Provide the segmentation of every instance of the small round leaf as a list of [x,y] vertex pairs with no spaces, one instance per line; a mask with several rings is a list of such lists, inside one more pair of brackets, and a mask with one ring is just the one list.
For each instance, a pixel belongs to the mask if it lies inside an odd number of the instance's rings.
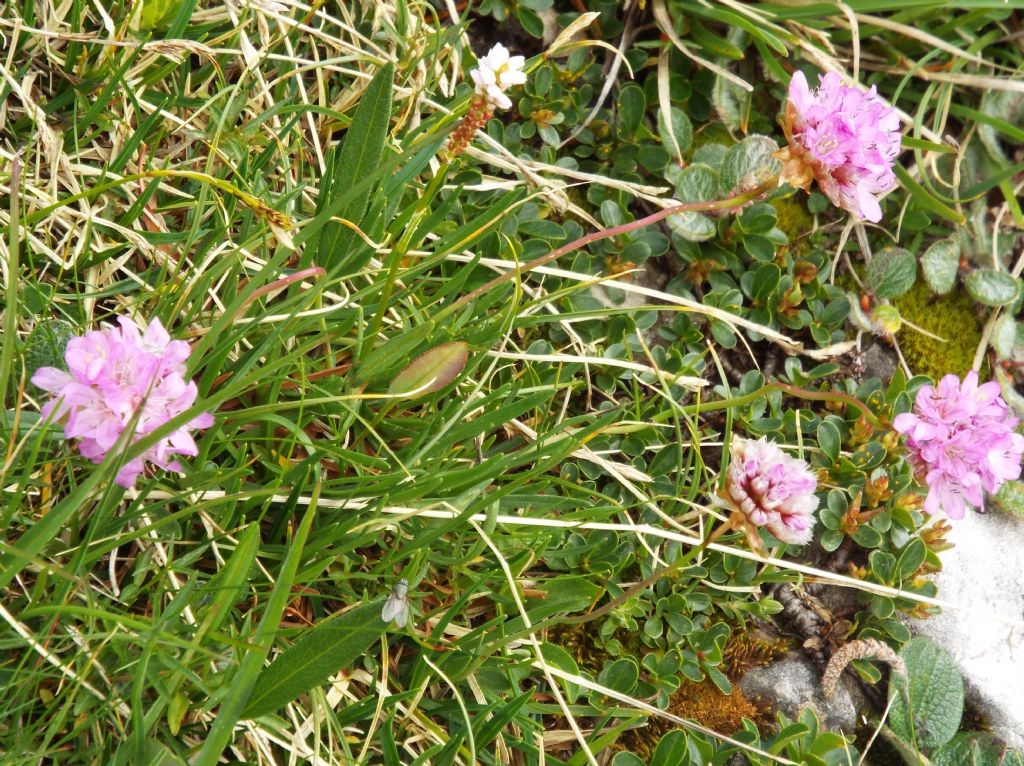
[[900,247],[890,247],[877,252],[867,265],[866,274],[866,281],[877,297],[888,299],[897,297],[908,291],[915,283],[917,272],[917,262],[912,253]]
[[954,239],[945,239],[933,243],[926,251],[922,257],[921,265],[924,277],[932,291],[940,295],[948,293],[954,286],[959,268],[960,250],[959,242]]

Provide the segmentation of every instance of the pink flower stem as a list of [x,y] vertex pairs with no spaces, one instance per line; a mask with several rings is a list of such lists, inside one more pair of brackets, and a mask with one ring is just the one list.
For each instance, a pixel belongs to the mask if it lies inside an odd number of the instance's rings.
[[662,210],[640,219],[613,227],[589,233],[547,254],[525,264],[517,269],[500,275],[464,296],[440,312],[435,321],[443,318],[507,281],[556,260],[564,255],[597,241],[614,237],[649,226],[670,216],[686,212],[708,212],[728,210],[742,206],[769,192],[778,186],[778,177],[773,177],[767,181],[750,190],[726,199],[703,202],[685,202]]
[[811,391],[780,382],[767,384],[747,395],[684,406],[681,410],[690,416],[707,412],[741,406],[752,403],[764,397],[767,392],[778,390],[797,398],[815,401],[832,401],[844,403],[857,409],[871,425],[881,429],[890,427],[876,416],[869,407],[855,397],[838,392],[820,391]]

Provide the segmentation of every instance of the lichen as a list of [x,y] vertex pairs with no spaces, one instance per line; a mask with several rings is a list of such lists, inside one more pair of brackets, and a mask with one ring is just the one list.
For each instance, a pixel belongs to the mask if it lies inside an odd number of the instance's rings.
[[903,319],[947,340],[943,342],[929,337],[904,324],[897,337],[902,352],[913,373],[927,375],[936,380],[949,373],[963,376],[971,369],[974,356],[982,337],[973,302],[965,293],[958,292],[948,296],[937,296],[921,281],[907,293],[893,301]]

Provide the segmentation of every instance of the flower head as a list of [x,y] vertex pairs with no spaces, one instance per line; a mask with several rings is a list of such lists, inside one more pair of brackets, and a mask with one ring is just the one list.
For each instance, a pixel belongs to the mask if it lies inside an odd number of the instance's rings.
[[817,481],[805,462],[787,455],[777,446],[763,439],[753,440],[734,437],[731,445],[726,487],[729,498],[752,525],[765,527],[782,542],[802,545],[810,542],[814,521],[814,513],[818,506],[818,499],[815,495]]
[[808,191],[812,180],[816,180],[821,190],[835,205],[873,223],[881,220],[881,209],[875,195],[890,189],[896,181],[892,168],[901,146],[900,122],[896,111],[881,99],[873,86],[869,91],[843,85],[838,74],[828,73],[820,77],[820,86],[811,91],[803,73],[797,70],[791,79],[784,123],[788,145],[777,154],[784,162],[783,180]]
[[514,86],[524,84],[528,78],[523,70],[525,60],[523,56],[511,56],[509,52],[501,43],[494,45],[486,55],[478,61],[479,66],[470,71],[470,75],[476,86],[476,91],[479,96],[485,99],[490,108],[508,109],[513,105],[505,92]]
[[929,489],[923,508],[930,515],[942,510],[952,519],[962,519],[968,506],[981,507],[983,500],[982,491],[996,492],[1005,481],[1017,479],[1021,472],[1021,462],[1024,455],[1024,436],[1014,431],[1018,422],[1001,396],[999,382],[992,381],[978,386],[978,374],[971,370],[962,382],[953,374],[944,376],[937,386],[924,386],[918,391],[913,411],[898,415],[894,421],[894,430],[906,436],[910,461],[918,478]]
[[[143,332],[129,319],[121,317],[117,327],[107,327],[70,340],[64,350],[68,371],[42,366],[32,377],[32,383],[55,396],[40,410],[43,416],[63,421],[65,437],[79,440],[79,453],[96,463],[100,464],[130,426],[133,430],[131,442],[154,430],[191,407],[197,396],[196,383],[186,380],[184,363],[191,352],[186,342],[172,340],[159,321],[155,318]],[[175,455],[196,456],[198,448],[189,432],[212,425],[213,419],[209,413],[202,413],[149,448],[141,455],[123,464],[116,478],[118,484],[130,488],[148,461],[165,470],[182,471]]]

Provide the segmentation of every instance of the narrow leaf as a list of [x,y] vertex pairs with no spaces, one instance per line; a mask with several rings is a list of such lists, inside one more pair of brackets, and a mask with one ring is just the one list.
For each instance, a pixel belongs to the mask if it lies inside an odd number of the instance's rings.
[[390,386],[388,394],[408,394],[411,399],[438,391],[453,382],[463,370],[468,360],[468,345],[461,341],[441,345],[427,351],[416,358],[395,377]]
[[310,630],[279,656],[260,674],[242,714],[242,718],[254,718],[271,713],[310,690],[327,682],[333,675],[349,666],[365,652],[369,646],[381,636],[386,627],[381,618],[382,601],[378,600],[355,608],[337,617],[325,621]]
[[961,225],[965,223],[965,217],[935,197],[911,176],[898,162],[893,169],[903,187],[912,195],[919,206],[934,213],[951,222]]
[[[270,650],[284,611],[292,595],[292,589],[311,525],[316,512],[316,499],[319,495],[319,484],[313,492],[314,498],[304,515],[289,546],[273,589],[268,600],[261,620],[255,632],[251,647],[244,656],[231,682],[232,692],[225,699],[198,755],[193,762],[195,766],[212,766],[220,760],[221,755],[231,740],[235,725],[244,716],[265,660]],[[290,498],[293,509],[298,490]]]
[[[347,189],[354,181],[367,177],[381,164],[391,114],[394,65],[388,62],[375,76],[360,99],[351,123],[340,150],[331,163],[318,203],[318,212],[331,201],[332,194]],[[316,262],[329,267],[350,261],[349,250],[364,245],[353,230],[336,221],[331,221],[323,226],[316,250]],[[357,225],[361,224],[368,208],[371,194],[354,197],[338,212],[338,216]]]

